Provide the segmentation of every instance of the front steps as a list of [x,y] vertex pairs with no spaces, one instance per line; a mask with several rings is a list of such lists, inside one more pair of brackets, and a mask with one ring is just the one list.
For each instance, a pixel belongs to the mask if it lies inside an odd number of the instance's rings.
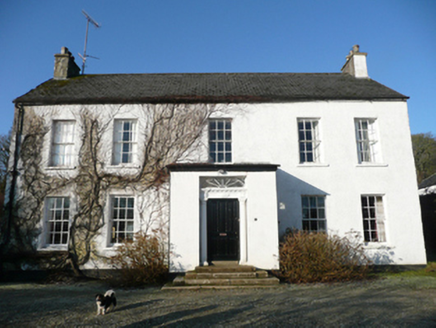
[[196,267],[195,270],[186,272],[186,274],[177,276],[172,283],[166,285],[162,288],[163,290],[174,289],[220,289],[243,288],[254,288],[275,287],[279,285],[279,279],[269,275],[267,271],[263,270],[259,270],[252,266],[247,266],[230,263],[220,263],[218,262],[213,265]]

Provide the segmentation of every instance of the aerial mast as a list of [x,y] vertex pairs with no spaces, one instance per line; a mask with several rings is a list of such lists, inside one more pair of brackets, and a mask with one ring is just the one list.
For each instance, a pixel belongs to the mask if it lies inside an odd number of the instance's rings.
[[86,31],[85,41],[84,48],[83,56],[79,52],[79,55],[82,59],[82,74],[84,74],[86,61],[87,57],[95,58],[98,59],[97,57],[93,57],[86,54],[87,44],[88,39],[88,35],[89,23],[91,22],[96,28],[100,28],[102,26],[98,23],[83,10],[82,11],[87,20]]

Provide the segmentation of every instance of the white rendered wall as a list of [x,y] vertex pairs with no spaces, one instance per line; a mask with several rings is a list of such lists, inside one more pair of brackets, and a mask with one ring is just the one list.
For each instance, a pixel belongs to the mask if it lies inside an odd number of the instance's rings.
[[[394,102],[386,101],[373,102],[367,101],[321,101],[281,104],[266,104],[246,105],[244,117],[236,117],[233,121],[233,150],[234,162],[267,162],[280,165],[277,175],[277,180],[280,232],[284,233],[287,227],[302,227],[301,195],[325,195],[328,232],[343,235],[352,230],[363,233],[363,229],[360,196],[366,194],[383,196],[384,207],[386,215],[386,243],[368,243],[368,254],[374,253],[373,260],[379,264],[425,264],[426,260],[421,219],[406,102],[398,101]],[[355,118],[366,118],[375,119],[381,151],[381,162],[371,165],[358,164],[354,122]],[[321,164],[299,164],[298,137],[297,118],[318,118],[320,122],[321,154]]]
[[[281,165],[276,174],[277,197],[274,193],[270,173],[247,173],[246,185],[247,193],[247,263],[262,267],[274,267],[277,262],[273,258],[277,252],[278,241],[273,241],[277,228],[276,216],[278,211],[278,229],[282,235],[288,227],[302,228],[301,195],[325,195],[327,225],[329,232],[343,235],[352,230],[363,233],[360,195],[367,194],[383,196],[383,203],[386,215],[386,243],[369,243],[366,247],[378,264],[424,264],[426,259],[406,103],[402,101],[319,101],[306,102],[263,104],[233,104],[230,110],[222,111],[220,117],[232,118],[233,144],[233,163],[268,163]],[[173,175],[171,183],[171,215],[177,216],[180,220],[170,220],[170,238],[174,253],[171,264],[173,269],[179,271],[189,270],[199,264],[200,228],[199,224],[200,204],[199,173],[180,173]],[[375,118],[382,160],[374,165],[358,165],[354,123],[355,118]],[[318,118],[320,123],[321,153],[321,163],[310,165],[299,163],[297,118]],[[141,145],[140,141],[144,136],[142,120],[146,120],[146,112],[141,105],[95,105],[87,107],[97,112],[108,122],[116,118],[138,118],[139,153]],[[32,106],[35,112],[44,116],[48,125],[55,119],[77,119],[85,106],[77,105],[61,106]],[[130,174],[138,170],[141,158],[131,165],[112,166],[111,159],[113,129],[109,123],[103,142],[105,170]],[[61,169],[48,167],[51,133],[47,133],[42,156],[47,174],[75,175],[75,168]],[[204,148],[195,153],[191,161],[207,160],[207,136],[204,135]],[[105,238],[102,234],[96,247],[104,253],[109,252]],[[78,151],[80,139],[76,136],[76,148]],[[177,254],[184,256],[181,261]],[[262,247],[256,246],[260,240]]]

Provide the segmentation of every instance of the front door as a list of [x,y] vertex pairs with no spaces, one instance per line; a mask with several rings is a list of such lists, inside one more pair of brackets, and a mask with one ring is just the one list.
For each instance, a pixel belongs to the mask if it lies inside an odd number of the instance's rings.
[[207,239],[208,261],[239,261],[239,203],[238,199],[209,199],[207,202]]

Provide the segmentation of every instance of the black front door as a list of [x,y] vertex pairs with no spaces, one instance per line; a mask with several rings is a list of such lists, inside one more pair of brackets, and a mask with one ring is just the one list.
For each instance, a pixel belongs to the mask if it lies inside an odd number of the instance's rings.
[[207,203],[207,237],[208,261],[235,261],[239,260],[239,203],[238,199],[209,199]]

